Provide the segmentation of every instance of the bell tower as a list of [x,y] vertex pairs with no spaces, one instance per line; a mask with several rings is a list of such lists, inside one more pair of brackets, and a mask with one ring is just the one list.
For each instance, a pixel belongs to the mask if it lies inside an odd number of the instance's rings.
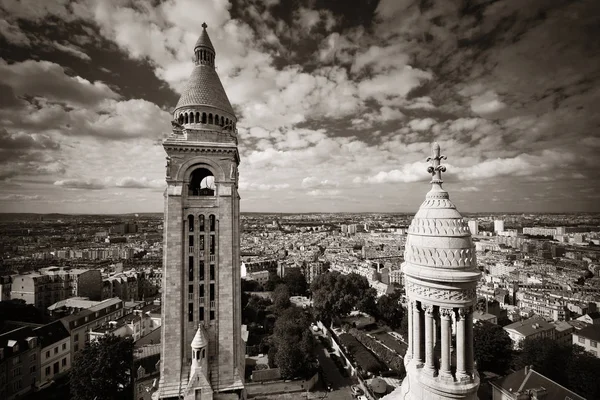
[[240,220],[238,185],[239,152],[237,146],[236,117],[215,69],[215,51],[207,32],[207,24],[202,24],[203,30],[193,49],[193,71],[173,114],[172,131],[162,144],[167,154],[164,220],[164,243],[162,309],[162,347],[159,390],[159,399],[222,399],[243,398],[243,386],[245,347],[241,322]]

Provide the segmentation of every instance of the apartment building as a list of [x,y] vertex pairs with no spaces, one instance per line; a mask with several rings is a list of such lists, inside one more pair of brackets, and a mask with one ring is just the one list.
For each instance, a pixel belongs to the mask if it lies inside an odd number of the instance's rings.
[[40,350],[38,341],[31,327],[25,326],[13,330],[0,335],[0,399],[7,400],[11,400],[24,395],[32,390],[38,382],[40,362],[39,360]]
[[89,308],[65,317],[60,320],[64,326],[70,333],[71,365],[77,352],[84,348],[85,344],[89,339],[88,332],[93,329],[112,320],[116,320],[123,316],[123,301],[118,298],[111,298],[103,301]]
[[22,299],[28,304],[32,304],[39,308],[46,308],[59,301],[72,297],[86,297],[92,300],[100,300],[102,284],[101,271],[94,269],[72,269],[55,267],[41,268],[38,272],[13,276],[10,295],[10,299]]
[[594,356],[600,358],[600,349],[598,344],[600,341],[600,325],[590,325],[578,331],[573,332],[573,344],[583,347],[585,350]]
[[509,335],[513,343],[513,349],[519,349],[522,343],[525,339],[546,338],[555,339],[555,329],[554,325],[546,321],[542,317],[536,316],[531,318],[513,323],[508,325],[503,328]]
[[40,349],[40,370],[38,387],[42,388],[58,377],[67,373],[71,366],[71,357],[70,336],[69,332],[64,326],[61,321],[56,321],[49,324],[33,329],[33,334],[39,339]]
[[547,319],[551,319],[555,321],[564,321],[569,319],[570,312],[565,301],[545,295],[541,294],[519,292],[517,296],[519,308],[526,308],[532,310],[535,314]]

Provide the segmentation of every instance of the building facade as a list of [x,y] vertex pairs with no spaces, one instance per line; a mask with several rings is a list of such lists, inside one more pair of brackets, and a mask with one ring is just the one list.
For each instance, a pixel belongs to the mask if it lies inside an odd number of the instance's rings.
[[574,331],[572,335],[573,344],[577,345],[584,348],[588,352],[594,356],[600,358],[600,347],[598,344],[600,341],[600,325],[591,325],[578,331]]
[[[432,174],[432,187],[410,225],[406,242],[405,261],[402,266],[408,303],[408,347],[404,361],[407,373],[400,389],[389,396],[394,399],[463,399],[476,400],[479,383],[479,377],[474,364],[473,339],[473,312],[476,299],[476,286],[481,274],[477,267],[475,248],[468,225],[451,201],[448,194],[442,187],[441,173],[446,170],[439,162],[447,157],[441,155],[439,144],[433,143],[432,156],[427,159],[433,163],[427,170]],[[453,329],[455,333],[455,355],[452,355]]]
[[49,324],[34,329],[33,332],[38,337],[40,345],[40,378],[38,386],[42,387],[58,377],[65,374],[71,368],[70,345],[70,334],[60,321],[56,321]]
[[[244,367],[245,349],[241,319],[240,216],[238,188],[239,153],[237,147],[236,117],[215,69],[215,50],[203,23],[203,30],[193,50],[193,72],[173,113],[172,132],[163,142],[167,157],[164,227],[164,267],[162,290],[162,356],[160,370],[159,397],[165,399],[230,399],[244,396]],[[193,347],[199,336],[202,348]]]

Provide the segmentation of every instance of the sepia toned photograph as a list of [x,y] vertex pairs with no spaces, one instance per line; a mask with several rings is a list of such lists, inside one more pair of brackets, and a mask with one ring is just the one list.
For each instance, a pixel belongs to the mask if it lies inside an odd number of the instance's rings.
[[600,400],[600,183],[596,163],[600,149],[600,1],[589,0],[0,0],[0,400]]

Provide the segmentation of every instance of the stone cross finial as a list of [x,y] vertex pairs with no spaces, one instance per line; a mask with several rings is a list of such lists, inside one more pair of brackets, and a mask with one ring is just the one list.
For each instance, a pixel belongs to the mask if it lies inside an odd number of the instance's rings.
[[448,158],[445,156],[440,154],[440,145],[435,141],[432,145],[432,156],[427,158],[426,161],[431,162],[432,165],[428,167],[427,171],[432,175],[431,183],[439,184],[443,183],[441,173],[446,171],[446,167],[440,164],[440,160],[445,160]]
[[207,25],[204,21],[203,24],[200,26],[202,26],[205,31],[207,27]]

